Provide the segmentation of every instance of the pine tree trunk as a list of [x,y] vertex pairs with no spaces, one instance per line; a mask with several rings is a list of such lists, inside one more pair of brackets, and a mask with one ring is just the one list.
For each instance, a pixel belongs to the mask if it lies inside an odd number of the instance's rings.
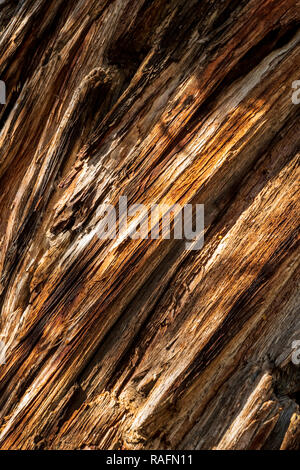
[[[6,83],[6,105],[0,105],[0,295],[0,338],[5,346],[5,364],[0,365],[0,449],[297,449],[300,445],[300,368],[292,359],[292,342],[300,340],[300,324],[297,300],[299,281],[299,107],[292,98],[294,81],[298,80],[300,55],[299,8],[295,0],[63,0],[5,1],[0,4],[0,79]],[[103,240],[98,237],[99,206],[105,202],[116,206],[121,195],[128,197],[128,204],[205,204],[205,241],[201,251],[186,250],[185,240],[168,239]]]

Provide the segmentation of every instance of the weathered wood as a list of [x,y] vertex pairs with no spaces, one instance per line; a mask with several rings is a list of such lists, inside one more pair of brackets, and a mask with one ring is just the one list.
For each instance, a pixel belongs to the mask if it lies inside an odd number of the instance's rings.
[[[299,309],[297,299],[299,280],[299,106],[292,102],[293,82],[299,79],[300,10],[295,0],[204,1],[188,0],[94,0],[62,1],[30,0],[0,4],[0,79],[6,81],[7,101],[0,108],[0,244],[1,339],[6,345],[6,363],[0,366],[0,449],[298,449],[300,444],[300,368],[291,361],[293,340],[300,340]],[[100,240],[97,234],[100,204],[106,201],[116,206],[121,195],[127,195],[129,204],[205,204],[205,243],[201,251],[187,251],[183,240]]]

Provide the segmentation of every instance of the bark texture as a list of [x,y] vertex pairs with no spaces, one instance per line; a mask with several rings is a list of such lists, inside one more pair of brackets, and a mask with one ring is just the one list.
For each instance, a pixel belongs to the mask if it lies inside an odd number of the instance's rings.
[[[0,77],[7,85],[7,102],[0,107],[0,306],[1,310],[0,339],[6,344],[6,363],[0,366],[0,449],[298,449],[300,444],[300,368],[291,362],[292,340],[300,340],[299,295],[299,105],[292,104],[292,84],[299,76],[300,46],[299,5],[293,0],[26,0],[6,0],[0,4]],[[116,205],[121,195],[127,195],[129,204],[205,203],[205,243],[201,251],[187,251],[184,240],[100,240],[97,231],[99,205],[106,202]]]

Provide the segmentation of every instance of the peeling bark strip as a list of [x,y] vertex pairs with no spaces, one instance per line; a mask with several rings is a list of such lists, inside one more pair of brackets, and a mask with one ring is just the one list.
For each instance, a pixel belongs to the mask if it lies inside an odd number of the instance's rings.
[[[5,1],[0,4],[0,78],[6,85],[6,104],[0,106],[0,266],[1,350],[0,381],[0,449],[300,449],[300,369],[293,346],[300,340],[299,299],[299,152],[300,133],[298,91],[300,53],[299,6],[295,0],[171,0],[65,0]],[[117,206],[120,196],[127,196],[129,205],[205,204],[205,243],[201,251],[187,251],[184,239],[100,239],[97,235],[100,204]]]

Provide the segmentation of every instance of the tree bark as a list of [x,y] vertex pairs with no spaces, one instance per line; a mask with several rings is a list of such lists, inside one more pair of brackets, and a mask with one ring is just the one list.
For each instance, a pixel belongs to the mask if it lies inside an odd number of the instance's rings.
[[[297,301],[299,278],[299,108],[292,100],[293,82],[299,79],[300,41],[299,21],[300,11],[296,0],[110,0],[66,0],[5,1],[0,4],[0,79],[6,83],[6,105],[0,105],[0,271],[1,339],[5,345],[6,363],[0,366],[0,449],[297,449],[300,445],[300,368],[291,360],[293,341],[300,340],[299,307]],[[148,239],[101,240],[97,234],[100,204],[109,203],[116,206],[121,195],[127,195],[129,204],[205,204],[205,240],[202,250],[188,251],[184,240]]]

